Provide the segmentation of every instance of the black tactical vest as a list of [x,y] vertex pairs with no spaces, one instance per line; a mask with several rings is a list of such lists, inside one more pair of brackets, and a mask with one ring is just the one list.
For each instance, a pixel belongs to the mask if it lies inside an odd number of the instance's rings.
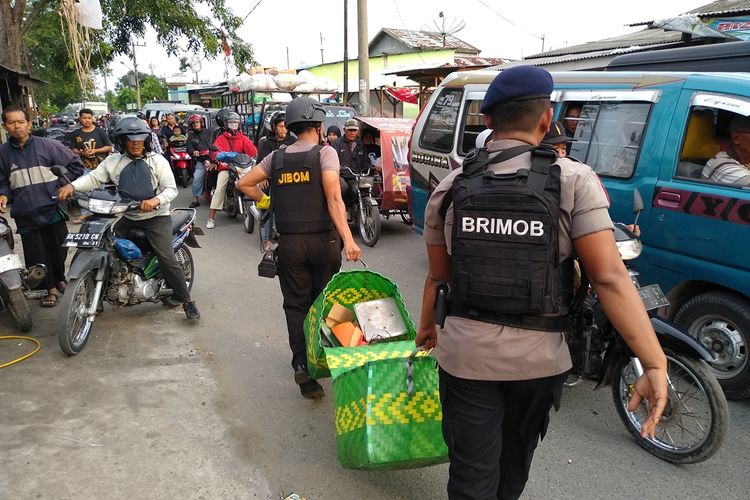
[[323,189],[320,156],[322,146],[316,145],[309,152],[290,153],[283,148],[274,152],[272,164],[271,195],[276,227],[279,234],[299,234],[328,232],[334,228]]
[[156,194],[151,178],[151,168],[144,159],[139,158],[131,161],[124,167],[119,176],[117,186],[120,195],[128,199],[140,201],[147,200],[153,198]]
[[[452,236],[450,291],[450,314],[493,323],[547,331],[562,331],[572,302],[572,259],[559,263],[560,166],[553,164],[558,156],[551,149],[520,146],[505,151],[490,160],[484,148],[466,157],[463,172],[456,177],[444,208],[452,201],[454,217]],[[531,150],[533,159],[531,167],[512,174],[496,174],[486,169],[488,164],[501,162]]]

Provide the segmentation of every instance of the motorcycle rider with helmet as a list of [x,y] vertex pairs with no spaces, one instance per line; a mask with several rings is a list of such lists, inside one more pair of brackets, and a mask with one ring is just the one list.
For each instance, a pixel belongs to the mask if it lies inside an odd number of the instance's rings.
[[[231,152],[248,154],[248,156],[255,157],[257,153],[257,149],[253,143],[248,137],[244,135],[240,128],[240,117],[237,113],[229,111],[225,116],[222,130],[214,141],[215,150],[211,154],[212,160],[216,160],[216,156],[222,152]],[[222,209],[224,203],[226,187],[229,181],[229,173],[226,165],[212,163],[206,170],[218,169],[218,173],[215,190],[211,200],[206,229],[213,229],[215,226],[214,218],[217,211]]]
[[189,206],[194,208],[200,205],[199,198],[203,191],[206,165],[205,167],[205,160],[209,157],[200,155],[202,151],[209,151],[212,143],[211,132],[207,130],[203,127],[203,117],[198,114],[192,114],[188,119],[188,124],[190,128],[188,135],[187,150],[193,159],[194,163],[194,168],[192,186],[192,192],[193,200]]
[[136,228],[144,232],[156,256],[166,282],[173,291],[170,301],[176,305],[181,303],[188,320],[200,320],[200,314],[188,291],[184,274],[174,255],[171,241],[172,233],[170,210],[170,202],[176,198],[178,193],[175,180],[168,161],[162,156],[151,152],[151,131],[145,123],[136,117],[126,117],[119,120],[112,131],[112,138],[119,144],[121,152],[109,156],[88,174],[59,189],[58,196],[62,202],[75,192],[87,193],[107,183],[115,183],[121,196],[141,202],[139,212],[127,211],[115,226],[115,232],[121,237],[127,238],[131,229]]

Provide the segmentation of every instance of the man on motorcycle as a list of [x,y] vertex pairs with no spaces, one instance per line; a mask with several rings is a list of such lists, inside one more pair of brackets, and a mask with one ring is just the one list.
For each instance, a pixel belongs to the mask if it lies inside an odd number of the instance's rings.
[[371,164],[366,147],[359,138],[359,125],[356,119],[347,119],[344,128],[344,136],[335,140],[331,145],[336,151],[339,157],[341,168],[340,174],[346,184],[342,183],[342,189],[344,193],[344,199],[347,205],[348,205],[356,199],[356,182],[355,175],[363,172],[371,168]]
[[112,133],[113,140],[119,143],[121,153],[111,155],[87,176],[78,179],[60,189],[58,193],[59,199],[64,200],[75,192],[89,192],[109,182],[116,184],[121,195],[141,202],[140,212],[126,212],[114,228],[118,235],[126,238],[131,228],[138,228],[144,232],[156,256],[166,282],[173,291],[172,300],[182,304],[188,320],[200,320],[200,314],[188,291],[184,274],[174,255],[171,239],[172,233],[170,211],[170,203],[178,194],[175,180],[168,162],[162,156],[153,153],[150,146],[151,132],[143,121],[135,117],[127,117],[118,121]]
[[193,200],[189,206],[194,208],[200,205],[199,201],[199,197],[202,193],[204,185],[205,169],[205,161],[208,157],[203,152],[209,151],[212,145],[211,132],[203,128],[203,118],[197,114],[192,114],[188,120],[190,130],[188,134],[187,150],[192,157],[195,163],[192,185],[192,190]]
[[[211,157],[214,161],[220,152],[233,152],[246,154],[254,158],[258,151],[253,143],[240,129],[240,116],[234,112],[230,112],[225,115],[224,127],[222,131],[216,138],[214,142],[215,150],[211,153]],[[206,225],[207,229],[213,229],[215,226],[214,218],[217,211],[222,209],[224,203],[226,187],[229,180],[229,174],[227,166],[220,164],[217,165],[212,163],[206,170],[218,169],[217,184],[211,200],[207,223]]]

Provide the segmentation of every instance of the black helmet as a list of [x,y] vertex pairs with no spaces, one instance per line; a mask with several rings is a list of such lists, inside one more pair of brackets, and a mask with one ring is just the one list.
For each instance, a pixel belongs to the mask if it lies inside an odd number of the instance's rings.
[[120,140],[126,138],[130,140],[145,140],[151,137],[151,131],[143,120],[137,117],[130,116],[119,119],[113,129],[110,137],[115,140]]
[[[224,115],[223,125],[222,129],[228,130],[228,125],[230,121],[236,121],[241,124],[241,119],[239,114],[235,112],[231,111],[230,111]],[[231,129],[230,132],[232,132]]]
[[284,121],[285,121],[285,112],[283,111],[275,111],[277,112],[273,113],[271,117],[269,122],[271,129],[271,130],[275,132],[275,128],[278,123]]
[[326,117],[325,111],[321,103],[310,97],[299,97],[292,100],[286,108],[286,112],[285,121],[288,128],[297,123],[316,122],[322,123]]
[[219,128],[224,128],[225,126],[226,118],[227,114],[228,114],[232,112],[230,109],[224,108],[220,110],[216,113],[215,119],[216,123]]

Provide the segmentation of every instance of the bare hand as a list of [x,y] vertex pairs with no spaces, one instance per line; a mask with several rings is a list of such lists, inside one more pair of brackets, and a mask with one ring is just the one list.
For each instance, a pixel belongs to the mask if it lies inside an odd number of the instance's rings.
[[418,331],[416,336],[415,341],[416,346],[423,346],[428,349],[433,348],[437,346],[437,325],[434,324],[427,328],[420,327]]
[[145,212],[149,212],[155,210],[160,204],[160,200],[156,197],[150,199],[142,201],[140,206],[140,210]]
[[0,213],[5,213],[7,205],[8,199],[6,195],[0,195]]
[[269,184],[269,180],[265,180],[256,185],[258,188],[265,191],[267,188]]
[[361,253],[360,249],[352,239],[349,243],[344,243],[344,253],[347,261],[355,261],[360,259]]
[[67,184],[59,189],[57,194],[59,201],[63,201],[65,200],[73,194],[74,194],[75,190],[71,184]]
[[207,171],[211,171],[217,168],[217,164],[212,162],[207,162],[205,163],[206,169]]
[[193,151],[192,154],[193,157],[198,157],[200,154],[200,152],[196,150],[197,151]]
[[648,401],[648,406],[649,412],[647,420],[642,424],[640,436],[654,438],[656,427],[660,419],[666,405],[668,398],[666,370],[655,368],[645,369],[645,373],[638,379],[634,385],[631,399],[628,405],[628,411],[635,412],[644,398]]
[[630,230],[635,236],[640,237],[641,234],[639,226],[634,224],[630,224],[626,226],[628,230]]

